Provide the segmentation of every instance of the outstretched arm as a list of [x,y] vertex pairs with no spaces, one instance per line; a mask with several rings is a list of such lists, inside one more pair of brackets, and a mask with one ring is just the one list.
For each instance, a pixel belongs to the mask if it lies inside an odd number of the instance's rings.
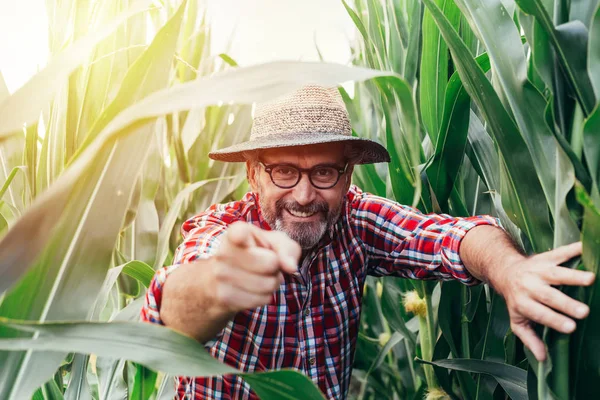
[[529,257],[522,255],[515,247],[506,233],[499,228],[488,226],[478,226],[469,231],[462,241],[459,252],[461,258],[465,266],[472,275],[481,280],[488,283],[505,299],[509,313],[512,330],[541,362],[546,356],[545,346],[532,328],[531,323],[536,322],[564,333],[572,333],[576,327],[575,322],[570,317],[581,319],[586,317],[590,311],[588,306],[569,297],[552,286],[562,285],[583,286],[590,286],[596,277],[593,273],[561,267],[560,264],[582,253],[582,247],[580,242],[575,243]]

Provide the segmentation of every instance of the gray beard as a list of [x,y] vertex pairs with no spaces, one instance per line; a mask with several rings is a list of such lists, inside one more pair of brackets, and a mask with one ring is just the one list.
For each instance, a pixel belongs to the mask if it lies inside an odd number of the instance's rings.
[[[301,248],[305,250],[310,249],[316,246],[324,235],[330,224],[321,220],[317,223],[294,223],[295,227],[294,229],[287,229],[282,219],[278,217],[275,221],[275,229],[284,232],[292,239],[300,244]],[[306,226],[308,225],[314,225],[312,226]]]
[[[271,227],[276,230],[285,232],[288,236],[299,244],[303,250],[308,250],[314,248],[325,234],[329,230],[333,227],[339,218],[343,207],[343,202],[334,210],[329,209],[326,203],[314,203],[307,206],[301,206],[290,202],[286,203],[278,201],[273,212],[262,204],[262,198],[259,194],[259,202],[264,218]],[[318,211],[326,215],[325,220],[321,220],[316,222],[308,222],[286,223],[281,215],[287,207],[297,211],[306,212],[313,212]]]

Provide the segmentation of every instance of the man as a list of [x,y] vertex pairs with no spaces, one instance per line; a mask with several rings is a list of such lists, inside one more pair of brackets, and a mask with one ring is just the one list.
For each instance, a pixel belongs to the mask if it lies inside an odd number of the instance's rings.
[[[572,318],[584,318],[590,309],[565,295],[550,285],[590,285],[595,277],[590,273],[557,266],[582,252],[580,242],[528,258],[522,255],[492,217],[453,218],[446,215],[424,215],[413,209],[363,192],[350,182],[354,165],[390,161],[386,149],[373,141],[352,137],[348,115],[337,89],[309,86],[281,99],[257,108],[250,140],[209,154],[215,160],[246,163],[251,191],[240,201],[214,206],[184,223],[182,230],[186,239],[176,251],[174,265],[159,271],[150,287],[142,314],[145,320],[166,325],[189,335],[204,343],[214,357],[243,371],[258,371],[288,368],[299,370],[312,379],[329,399],[346,398],[359,323],[363,283],[367,275],[388,275],[421,279],[457,279],[468,285],[489,282],[507,301],[513,331],[540,360],[545,357],[544,346],[529,324],[532,320],[569,334],[576,328]],[[257,397],[242,379],[229,376],[220,378],[180,378],[179,395],[183,398],[253,399]]]

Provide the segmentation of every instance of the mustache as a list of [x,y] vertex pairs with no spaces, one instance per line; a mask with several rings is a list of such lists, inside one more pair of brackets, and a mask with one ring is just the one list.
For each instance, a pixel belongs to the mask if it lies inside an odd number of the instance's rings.
[[328,215],[329,209],[329,205],[325,202],[314,202],[307,205],[302,205],[294,201],[279,199],[276,203],[276,209],[278,216],[285,209],[290,210],[295,212],[308,213],[313,213],[322,212]]

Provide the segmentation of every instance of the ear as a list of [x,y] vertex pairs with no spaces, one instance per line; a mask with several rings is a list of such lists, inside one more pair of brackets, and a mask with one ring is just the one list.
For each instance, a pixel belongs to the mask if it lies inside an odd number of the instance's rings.
[[246,165],[247,179],[252,191],[256,193],[258,186],[257,178],[258,180],[257,172],[256,168],[253,166],[251,161],[246,161]]

